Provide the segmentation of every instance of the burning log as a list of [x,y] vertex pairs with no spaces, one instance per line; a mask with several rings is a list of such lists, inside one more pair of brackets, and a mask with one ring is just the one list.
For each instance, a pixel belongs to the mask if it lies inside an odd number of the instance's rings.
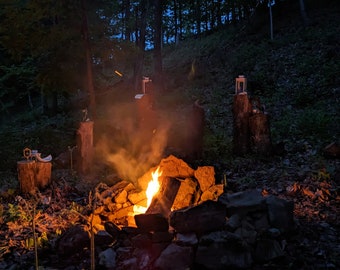
[[146,214],[160,214],[167,218],[171,212],[171,208],[173,204],[179,188],[181,184],[181,182],[174,178],[168,177],[163,177],[160,186],[160,188],[157,194],[155,194],[149,207],[146,212]]
[[137,215],[135,217],[135,222],[137,226],[140,230],[144,232],[155,231],[168,231],[169,224],[168,223],[168,218],[171,212],[171,208],[173,204],[179,188],[180,186],[180,182],[174,178],[168,177],[163,177],[160,184],[159,191],[154,196],[145,214]]

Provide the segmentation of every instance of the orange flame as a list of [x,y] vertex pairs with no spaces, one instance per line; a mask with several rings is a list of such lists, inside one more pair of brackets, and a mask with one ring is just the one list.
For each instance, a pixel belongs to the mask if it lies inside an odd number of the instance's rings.
[[158,179],[158,177],[162,175],[162,172],[159,172],[159,166],[155,172],[152,172],[152,179],[148,184],[147,191],[146,189],[147,203],[147,208],[149,207],[155,194],[159,191],[160,185]]
[[133,209],[134,211],[134,215],[138,214],[142,214],[146,212],[151,203],[154,196],[159,191],[160,185],[158,178],[162,175],[162,172],[159,171],[160,168],[159,167],[153,172],[152,173],[152,179],[149,181],[148,186],[146,190],[147,206],[145,207],[138,205],[134,205]]

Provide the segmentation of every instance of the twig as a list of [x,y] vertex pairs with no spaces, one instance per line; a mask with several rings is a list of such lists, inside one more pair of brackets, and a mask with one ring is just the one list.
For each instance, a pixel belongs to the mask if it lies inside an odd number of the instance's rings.
[[36,236],[36,231],[35,216],[36,208],[36,204],[34,204],[33,207],[33,217],[32,221],[33,233],[34,249],[35,257],[35,269],[38,270],[39,270],[38,255],[38,250],[37,250],[38,248]]

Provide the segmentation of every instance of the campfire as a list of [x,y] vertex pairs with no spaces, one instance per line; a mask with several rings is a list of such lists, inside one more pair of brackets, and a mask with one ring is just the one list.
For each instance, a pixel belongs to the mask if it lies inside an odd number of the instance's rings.
[[95,217],[90,218],[97,221],[94,227],[98,230],[103,229],[103,221],[109,221],[115,224],[119,227],[129,226],[130,227],[138,227],[138,220],[155,215],[162,215],[166,221],[171,212],[180,209],[198,204],[208,200],[212,200],[216,201],[219,195],[223,194],[223,184],[215,184],[215,174],[213,166],[203,166],[194,170],[187,165],[184,161],[171,155],[167,158],[163,159],[157,167],[152,168],[137,180],[135,184],[123,180],[111,187],[109,187],[103,184],[98,193],[99,201],[96,203],[101,206],[95,213]]
[[[135,184],[123,180],[110,187],[103,184],[98,190],[98,198],[97,207],[89,218],[93,223],[93,227],[96,243],[100,244],[103,240],[103,235],[107,235],[106,244],[116,239],[116,245],[103,251],[99,254],[102,265],[111,266],[114,259],[116,269],[138,269],[140,263],[161,269],[170,264],[175,264],[176,269],[188,269],[194,265],[208,267],[207,269],[219,269],[225,267],[248,268],[256,261],[268,261],[282,256],[284,247],[276,240],[278,236],[294,229],[293,213],[294,203],[271,196],[264,196],[259,190],[252,190],[231,194],[225,193],[223,184],[216,183],[214,167],[210,166],[204,166],[193,169],[182,160],[172,156],[161,160],[159,165],[152,168],[137,180]],[[72,250],[72,246],[78,244],[67,242],[71,247],[65,245],[66,241],[60,240],[59,251]],[[193,253],[194,247],[197,251],[195,257]],[[110,258],[115,255],[115,259]],[[132,262],[131,257],[135,258]]]

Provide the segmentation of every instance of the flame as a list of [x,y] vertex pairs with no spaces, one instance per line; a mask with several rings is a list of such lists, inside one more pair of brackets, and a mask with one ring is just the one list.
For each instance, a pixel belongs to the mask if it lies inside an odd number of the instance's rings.
[[152,179],[148,184],[147,191],[146,189],[147,203],[147,208],[149,207],[155,194],[159,191],[160,185],[158,179],[158,177],[162,175],[162,172],[159,172],[159,167],[158,167],[155,172],[152,172]]
[[148,186],[146,190],[147,205],[148,206],[144,207],[140,205],[134,205],[133,208],[134,215],[140,214],[144,214],[147,210],[150,205],[155,194],[159,191],[160,185],[158,178],[162,175],[162,171],[158,171],[160,170],[159,166],[151,175],[152,175],[152,179],[149,181]]

